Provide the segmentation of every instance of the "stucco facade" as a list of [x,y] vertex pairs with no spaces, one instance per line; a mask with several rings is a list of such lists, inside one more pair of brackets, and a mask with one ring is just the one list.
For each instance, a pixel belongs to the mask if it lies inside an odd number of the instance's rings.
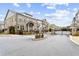
[[0,24],[0,30],[1,32],[4,28],[4,23],[2,21]]

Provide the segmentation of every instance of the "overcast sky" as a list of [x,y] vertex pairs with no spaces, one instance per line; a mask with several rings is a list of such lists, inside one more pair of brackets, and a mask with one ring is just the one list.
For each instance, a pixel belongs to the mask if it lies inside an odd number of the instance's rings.
[[1,3],[0,4],[0,21],[4,20],[4,18],[8,9],[14,10],[18,12],[25,12],[30,14],[34,16],[33,17],[40,19],[47,19],[48,22],[54,24],[58,25],[59,26],[66,26],[70,25],[72,21],[75,14],[75,12],[76,14],[79,8],[79,4],[77,3],[56,3],[58,4],[54,3],[35,3],[29,4],[31,3],[3,3],[5,4]]

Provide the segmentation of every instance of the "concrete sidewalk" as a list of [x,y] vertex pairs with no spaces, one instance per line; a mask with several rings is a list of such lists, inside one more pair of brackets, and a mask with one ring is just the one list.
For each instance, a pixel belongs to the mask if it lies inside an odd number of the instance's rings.
[[76,44],[79,45],[79,36],[71,36],[70,34],[70,40]]

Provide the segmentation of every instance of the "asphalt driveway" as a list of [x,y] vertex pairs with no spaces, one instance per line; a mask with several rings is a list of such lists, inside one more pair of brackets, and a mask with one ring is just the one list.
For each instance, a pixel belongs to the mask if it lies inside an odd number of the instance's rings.
[[33,39],[31,38],[35,36],[31,35],[33,36],[23,36],[19,35],[21,36],[17,35],[13,35],[9,36],[11,35],[4,36],[0,36],[0,55],[5,56],[11,56],[9,55],[14,56],[79,56],[79,46],[70,41],[70,40],[69,36],[65,35],[52,35],[46,34],[44,40],[37,41],[33,41],[30,39]]

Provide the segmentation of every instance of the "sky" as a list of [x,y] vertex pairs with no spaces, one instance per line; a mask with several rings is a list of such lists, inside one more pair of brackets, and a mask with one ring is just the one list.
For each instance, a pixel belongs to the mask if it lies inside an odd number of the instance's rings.
[[47,20],[50,24],[54,24],[58,26],[69,26],[72,22],[73,18],[78,11],[79,7],[79,3],[0,3],[0,21],[3,21],[6,15],[8,9],[13,10],[17,12],[23,13],[24,12],[28,13],[29,14],[33,15],[33,17],[41,20],[46,19],[47,19]]

